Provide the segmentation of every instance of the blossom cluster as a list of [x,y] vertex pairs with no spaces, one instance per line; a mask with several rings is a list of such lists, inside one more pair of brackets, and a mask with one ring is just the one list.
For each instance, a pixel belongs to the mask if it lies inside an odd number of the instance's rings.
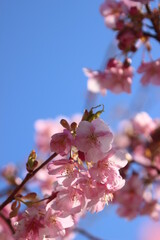
[[[61,117],[57,119],[39,120],[35,122],[35,144],[39,155],[38,159],[34,149],[27,158],[26,169],[27,173],[24,179],[19,174],[16,167],[12,165],[7,166],[1,173],[1,177],[6,181],[8,188],[4,189],[0,194],[2,201],[0,208],[0,240],[70,240],[74,238],[74,229],[80,218],[89,211],[93,213],[101,211],[110,202],[117,205],[117,211],[120,216],[129,219],[142,215],[147,215],[156,220],[160,219],[160,144],[160,120],[151,118],[146,112],[137,113],[133,119],[122,121],[118,134],[114,137],[109,127],[100,117],[103,109],[94,113],[95,107],[88,111],[86,109],[82,117],[79,113],[68,120]],[[100,9],[100,13],[104,17],[105,25],[116,32],[117,45],[120,53],[108,60],[103,70],[95,71],[84,67],[84,72],[88,79],[88,90],[94,93],[106,94],[107,89],[117,94],[124,92],[131,93],[132,81],[134,72],[131,58],[141,45],[150,57],[151,46],[150,38],[160,42],[159,16],[160,8],[151,9],[149,0],[105,0]],[[142,75],[141,82],[144,86],[150,83],[160,86],[160,59],[145,61],[143,56],[137,72]],[[10,196],[5,200],[6,195]]]
[[115,144],[120,148],[125,148],[128,153],[128,157],[129,163],[126,168],[123,169],[122,175],[125,176],[126,184],[124,188],[120,191],[115,194],[115,202],[118,203],[118,214],[129,219],[135,218],[139,215],[148,215],[156,220],[160,219],[160,206],[159,197],[160,187],[159,183],[160,165],[160,120],[157,119],[153,120],[146,112],[142,112],[135,115],[135,117],[130,120],[123,121],[121,124],[120,131],[117,135],[115,139]]
[[[159,59],[155,60],[151,59],[148,63],[144,59],[144,52],[147,52],[150,57],[151,55],[151,48],[150,39],[152,38],[157,41],[160,41],[159,20],[159,9],[158,7],[152,10],[149,5],[150,0],[139,1],[141,0],[105,0],[100,8],[100,12],[104,19],[106,26],[116,32],[116,39],[118,48],[120,52],[117,56],[112,58],[107,61],[105,69],[96,71],[89,69],[84,69],[85,74],[88,78],[88,90],[95,93],[99,92],[103,94],[108,90],[112,91],[114,93],[118,94],[123,92],[127,93],[131,93],[132,80],[133,76],[133,68],[131,65],[131,59],[140,46],[143,46],[144,51],[143,52],[142,60],[138,68],[137,73],[143,74],[140,82],[144,85],[151,83],[155,85],[160,85],[160,77],[159,79],[160,68]],[[150,22],[150,25],[147,23]]]
[[[72,239],[73,235],[73,230],[80,217],[84,215],[88,211],[93,213],[103,210],[106,204],[112,200],[114,193],[125,185],[125,181],[120,174],[119,170],[127,165],[125,154],[112,146],[113,140],[113,135],[109,127],[105,124],[103,120],[98,117],[101,111],[94,114],[92,108],[91,112],[86,110],[79,124],[75,122],[69,123],[64,119],[60,120],[63,127],[63,131],[52,135],[50,143],[50,151],[58,154],[55,160],[49,163],[47,168],[40,170],[43,180],[41,182],[43,197],[42,202],[35,193],[28,193],[27,195],[19,194],[15,197],[16,201],[12,203],[11,208],[10,217],[16,217],[14,224],[15,233],[12,239],[19,240],[30,240],[34,238],[35,240],[64,239]],[[33,150],[28,159],[27,171],[32,172],[32,167],[36,168],[33,163],[36,157]],[[20,203],[25,203],[27,207],[24,212],[18,214],[20,207]],[[46,192],[44,189],[48,182],[50,182]],[[38,181],[39,176],[34,178]],[[43,124],[42,132],[45,129]],[[44,149],[40,143],[41,149]],[[44,140],[44,145],[47,143]]]

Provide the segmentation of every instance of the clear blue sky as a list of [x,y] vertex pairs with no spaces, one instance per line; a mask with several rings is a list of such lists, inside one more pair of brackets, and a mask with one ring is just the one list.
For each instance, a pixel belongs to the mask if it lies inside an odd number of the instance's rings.
[[[113,42],[113,35],[111,31],[107,30],[99,13],[99,6],[102,1],[96,0],[24,0],[0,0],[0,111],[0,150],[1,154],[0,161],[2,167],[9,162],[14,162],[21,165],[25,164],[25,158],[34,146],[33,136],[34,132],[33,125],[35,120],[39,118],[53,118],[59,115],[63,115],[70,116],[75,113],[82,112],[86,104],[86,79],[82,71],[82,67],[90,67],[96,69],[103,67],[105,59],[115,53]],[[129,223],[125,220],[119,218],[115,215],[114,210],[109,209],[97,215],[89,216],[81,222],[81,226],[98,236],[108,240],[135,240],[137,235],[137,230],[142,221],[147,220],[140,218]],[[115,128],[118,121],[117,117],[118,103],[124,110],[130,105],[130,110],[136,111],[133,107],[135,99],[138,105],[141,97],[145,100],[140,109],[145,109],[150,108],[148,103],[153,102],[152,93],[154,92],[154,101],[159,100],[158,91],[154,87],[150,93],[148,89],[143,90],[143,96],[136,79],[134,85],[133,95],[129,96],[125,94],[118,96],[109,93],[106,98],[98,97],[97,104],[101,103],[105,103],[105,113],[102,117],[108,121],[111,126]],[[152,116],[158,116],[160,110],[154,106],[151,111]],[[139,55],[135,63],[138,64],[140,60]],[[78,235],[77,240],[82,240],[82,237]],[[130,111],[125,114],[132,114]]]

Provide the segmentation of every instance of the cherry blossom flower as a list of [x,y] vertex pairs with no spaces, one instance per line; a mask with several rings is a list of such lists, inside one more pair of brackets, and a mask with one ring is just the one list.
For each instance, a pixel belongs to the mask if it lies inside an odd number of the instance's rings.
[[79,173],[78,168],[82,168],[83,167],[79,166],[77,162],[74,162],[71,158],[70,160],[66,159],[60,159],[56,161],[54,161],[48,164],[48,172],[49,174],[54,176],[59,184],[61,184],[65,187],[71,186],[73,182],[76,181],[77,178]]
[[53,135],[50,143],[50,147],[52,152],[55,152],[61,155],[62,156],[66,155],[70,152],[71,148],[71,147],[73,144],[73,139],[74,141],[72,134],[66,129],[64,129],[62,133],[58,133]]
[[139,29],[134,29],[131,27],[127,27],[126,25],[126,27],[120,30],[117,36],[118,41],[118,45],[119,49],[125,52],[131,51],[134,52],[136,51],[136,43],[139,38],[142,37],[141,29],[137,28]]
[[141,180],[135,173],[128,181],[125,186],[121,191],[116,192],[114,197],[115,202],[119,204],[117,211],[117,212],[121,217],[125,217],[128,219],[132,219],[141,213],[140,212],[141,206],[144,201],[143,198],[144,186]]
[[71,215],[67,216],[63,216],[63,214],[59,211],[60,212],[55,212],[53,209],[49,208],[46,213],[44,217],[45,227],[46,228],[41,230],[41,234],[45,236],[46,239],[51,240],[54,238],[58,237],[62,237],[63,240],[66,234],[66,229],[70,228],[74,226],[74,221]]
[[92,177],[98,181],[99,182],[105,184],[108,191],[112,192],[116,191],[120,189],[124,186],[125,182],[125,180],[120,176],[119,169],[125,167],[128,162],[127,161],[124,153],[117,151],[112,150],[104,159],[98,162],[96,166],[92,167],[89,171]]
[[120,23],[121,23],[121,27],[124,26],[124,22],[127,17],[129,13],[131,8],[135,7],[136,8],[140,8],[141,4],[135,2],[131,0],[124,0],[120,1],[112,0],[105,0],[103,4],[100,7],[100,12],[104,18],[105,24],[110,28],[115,29],[117,30]]
[[92,71],[91,69],[85,68],[83,70],[85,74],[88,78],[88,81],[87,86],[88,90],[94,93],[99,93],[100,91],[103,95],[106,94],[105,81],[105,74],[103,72],[97,71]]
[[71,214],[75,214],[81,212],[81,211],[85,206],[85,197],[83,191],[80,190],[73,187],[68,187],[68,189],[61,190],[57,195],[57,197],[55,201],[54,202],[51,207],[55,210],[58,211],[63,211],[67,216]]
[[100,10],[101,14],[103,15],[105,20],[105,24],[109,27],[114,29],[115,28],[116,28],[117,23],[121,18],[125,16],[124,9],[125,5],[124,5],[123,1],[118,2],[114,0],[107,0],[101,5]]
[[80,123],[77,129],[77,133],[76,137],[75,142],[76,145],[79,150],[85,153],[85,160],[89,162],[96,162],[103,158],[106,154],[111,148],[111,145],[113,140],[113,136],[108,126],[100,119],[96,119],[91,122],[84,121],[80,122]]
[[108,89],[115,93],[119,93],[124,92],[129,93],[131,92],[131,88],[133,73],[133,68],[129,66],[130,67],[125,67],[121,62],[115,59],[110,59],[110,60],[107,65],[107,67],[105,71],[106,76],[106,80],[105,85],[107,90]]
[[147,84],[151,83],[155,85],[160,85],[160,59],[157,59],[157,60],[150,62],[147,63],[143,62],[142,63],[138,69],[138,73],[144,74],[143,75],[143,77],[142,75],[141,81],[143,85],[147,85]]
[[96,176],[90,176],[89,172],[76,181],[75,186],[78,186],[84,193],[86,205],[85,209],[92,212],[98,212],[103,210],[106,204],[108,204],[108,202],[112,200],[112,193],[110,193],[105,184],[103,184],[97,181]]
[[157,126],[157,124],[152,119],[146,112],[142,112],[137,114],[136,114],[132,121],[133,126],[135,131],[138,133],[146,135],[146,136],[150,134]]
[[141,145],[136,146],[134,150],[132,155],[135,161],[143,165],[144,166],[149,166],[147,167],[151,166],[151,159],[150,159],[146,156],[146,152],[145,152],[146,150],[144,146],[144,145],[141,144]]
[[[87,211],[96,212],[103,210],[105,204],[112,200],[113,193],[124,186],[125,181],[121,176],[119,170],[126,165],[125,155],[112,148],[113,135],[107,125],[100,118],[96,118],[98,115],[88,111],[88,114],[92,114],[94,120],[90,121],[82,120],[77,127],[75,124],[70,126],[64,120],[62,124],[67,126],[61,133],[57,133],[52,136],[51,143],[51,150],[56,152],[65,158],[58,157],[52,162],[48,164],[48,172],[51,178],[47,178],[45,174],[45,168],[40,170],[35,179],[38,180],[41,187],[42,193],[46,195],[42,202],[34,202],[34,204],[25,210],[25,212],[20,216],[15,225],[16,234],[14,235],[16,240],[30,240],[34,238],[36,240],[68,239],[73,228],[80,216],[84,215]],[[46,190],[42,189],[46,186]]]
[[133,73],[133,68],[130,66],[126,66],[121,62],[115,59],[110,59],[104,72],[98,72],[90,70],[86,70],[90,73],[85,74],[89,77],[88,82],[88,90],[95,93],[101,92],[103,95],[107,89],[112,91],[114,93],[118,94],[122,92],[130,93],[131,92],[131,88]]
[[50,139],[52,135],[63,131],[63,128],[59,121],[62,119],[67,119],[67,122],[71,123],[74,122],[79,123],[81,119],[82,115],[77,113],[69,118],[63,117],[65,116],[60,116],[54,119],[40,119],[36,121],[34,125],[35,129],[35,143],[38,150],[43,154],[49,154],[50,152]]
[[50,240],[54,239],[58,237],[62,237],[63,240],[66,234],[65,228],[66,229],[73,227],[74,223],[74,221],[71,215],[68,216],[64,215],[59,211],[55,212],[54,210],[49,207],[44,205],[28,208],[18,221],[17,220],[16,227],[15,240],[33,240],[31,239],[40,240]]
[[46,213],[45,208],[44,206],[40,206],[38,207],[32,207],[27,209],[23,214],[20,219],[20,220],[15,223],[16,228],[15,239],[18,240],[33,240],[31,239],[39,240],[43,240],[43,236],[40,231],[41,230],[45,228],[45,226],[44,217]]
[[108,193],[104,191],[102,195],[98,194],[95,198],[93,198],[89,201],[87,205],[87,209],[92,213],[98,212],[102,211],[108,202],[112,201],[113,195],[110,193]]
[[142,215],[146,215],[150,216],[153,220],[158,221],[160,218],[160,205],[157,200],[149,200],[151,201],[146,201],[140,213]]

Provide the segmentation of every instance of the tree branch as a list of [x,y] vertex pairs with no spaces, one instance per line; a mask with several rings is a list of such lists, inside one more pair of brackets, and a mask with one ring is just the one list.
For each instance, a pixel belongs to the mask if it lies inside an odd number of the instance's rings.
[[156,36],[158,35],[151,34],[153,33],[143,31],[144,36],[150,37],[155,39],[159,41],[158,37]]
[[156,24],[154,15],[153,14],[153,13],[150,8],[148,4],[144,5],[146,6],[146,9],[148,14],[150,18],[150,20],[153,25],[154,29],[157,34],[157,39],[160,43],[160,33],[159,26]]
[[32,172],[30,172],[26,175],[24,179],[21,183],[22,184],[18,185],[8,198],[0,205],[0,211],[9,203],[13,200],[15,196],[26,183],[27,182],[41,169],[46,165],[54,158],[57,156],[57,153],[54,153],[45,161],[37,168]]

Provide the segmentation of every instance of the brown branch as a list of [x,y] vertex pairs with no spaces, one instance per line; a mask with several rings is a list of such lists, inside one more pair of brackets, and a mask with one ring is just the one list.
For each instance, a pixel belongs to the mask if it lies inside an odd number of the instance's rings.
[[54,153],[45,161],[37,168],[32,172],[28,173],[25,177],[23,181],[22,181],[20,185],[18,185],[8,198],[0,205],[0,211],[9,203],[13,200],[15,196],[26,183],[27,182],[41,169],[47,164],[54,158],[57,156],[57,153]]
[[74,229],[74,231],[79,233],[83,235],[87,238],[91,240],[103,240],[99,238],[92,235],[85,230],[78,227]]
[[153,33],[143,31],[143,35],[149,37],[153,38],[159,41],[158,37],[156,36],[158,35],[151,34]]
[[146,6],[146,9],[148,14],[150,18],[150,20],[153,25],[154,29],[157,34],[157,38],[156,38],[160,43],[160,34],[159,25],[158,27],[155,21],[155,18],[152,11],[151,10],[148,4],[144,5]]
[[0,217],[3,219],[10,229],[13,234],[15,233],[15,231],[11,223],[11,220],[10,219],[5,217],[2,213],[0,213]]

